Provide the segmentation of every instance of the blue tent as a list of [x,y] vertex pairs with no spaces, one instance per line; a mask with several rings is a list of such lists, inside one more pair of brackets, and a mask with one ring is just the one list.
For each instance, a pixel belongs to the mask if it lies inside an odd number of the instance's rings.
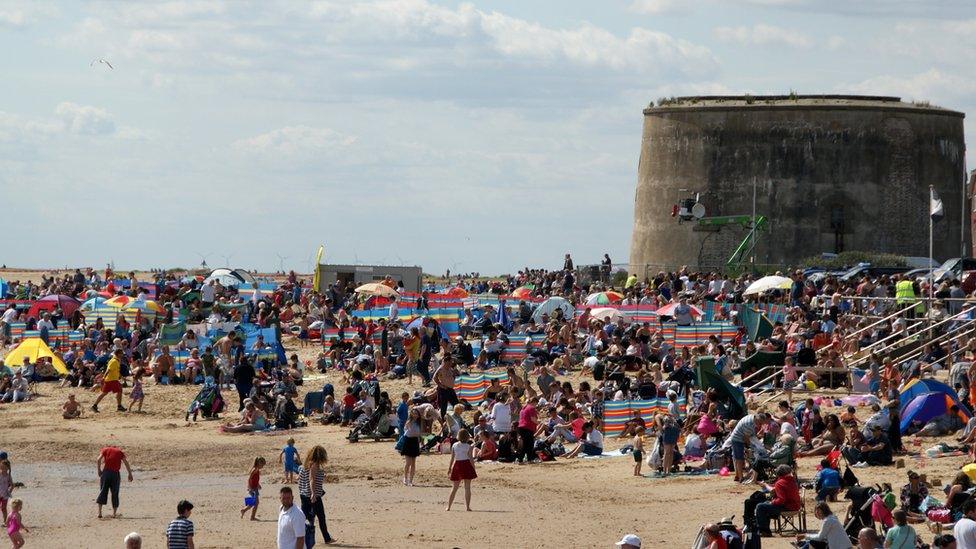
[[918,396],[927,393],[940,393],[948,395],[960,408],[965,409],[967,414],[971,413],[965,405],[961,403],[955,390],[951,387],[941,382],[934,379],[927,378],[925,379],[918,379],[908,383],[899,395],[900,407],[900,413],[905,416],[905,411],[909,403]]
[[[915,396],[905,408],[901,417],[900,426],[901,433],[905,433],[913,422],[923,425],[929,421],[947,412],[953,404],[959,405],[958,401],[951,396],[941,392],[930,392]],[[965,423],[969,418],[969,413],[960,405],[960,417]]]

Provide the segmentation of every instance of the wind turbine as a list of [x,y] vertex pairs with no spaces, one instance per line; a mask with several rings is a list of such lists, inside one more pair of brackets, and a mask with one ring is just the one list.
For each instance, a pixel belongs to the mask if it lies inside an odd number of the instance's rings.
[[221,254],[219,255],[224,259],[225,263],[225,267],[229,268],[229,263],[230,259],[232,258],[234,254],[225,255]]
[[276,253],[277,258],[278,256],[279,262],[279,269],[283,274],[284,270],[284,261],[289,258],[287,257],[289,256],[283,256],[279,254]]
[[306,273],[314,273],[314,259],[313,259],[315,254],[310,252],[306,259]]
[[213,252],[208,253],[206,254],[202,254],[198,252],[197,251],[197,255],[201,258],[201,265],[199,265],[203,268],[207,268],[208,267],[207,262],[207,258],[208,256],[213,254]]

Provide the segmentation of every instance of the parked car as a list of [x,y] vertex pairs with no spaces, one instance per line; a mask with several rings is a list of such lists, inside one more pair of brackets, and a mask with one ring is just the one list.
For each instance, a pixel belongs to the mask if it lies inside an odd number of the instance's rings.
[[961,284],[961,288],[967,295],[976,290],[976,258],[966,257],[951,258],[945,262],[939,267],[932,272],[931,276],[936,283],[956,279],[960,280]]
[[866,276],[872,279],[885,275],[901,274],[910,271],[909,267],[877,267],[867,263],[862,263],[845,272],[845,273],[839,276],[840,280],[845,281],[858,280],[863,277]]

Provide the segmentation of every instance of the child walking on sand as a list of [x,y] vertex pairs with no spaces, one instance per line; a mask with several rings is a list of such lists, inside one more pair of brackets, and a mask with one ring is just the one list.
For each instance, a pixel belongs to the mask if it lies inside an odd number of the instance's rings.
[[645,427],[639,425],[636,429],[634,438],[633,439],[633,448],[632,452],[635,463],[634,470],[634,476],[640,476],[643,461],[644,439]]
[[142,378],[144,374],[142,368],[138,368],[133,371],[133,385],[130,394],[130,403],[128,407],[128,411],[132,412],[135,405],[138,404],[137,412],[141,412],[144,399],[144,394]]
[[23,504],[22,500],[18,499],[11,500],[11,511],[6,522],[8,536],[10,537],[13,549],[18,549],[24,546],[25,542],[21,531],[29,533],[29,529],[22,524],[21,512]]
[[300,460],[298,450],[294,447],[295,442],[294,438],[289,438],[285,446],[279,455],[279,463],[283,462],[284,468],[284,484],[291,484],[295,482],[295,475],[299,470]]
[[245,506],[240,510],[242,519],[249,508],[251,512],[250,520],[256,521],[256,514],[259,505],[260,491],[262,487],[260,482],[261,470],[266,464],[266,460],[262,457],[257,457],[255,460],[247,481],[247,491],[248,495],[245,499]]
[[7,524],[8,512],[8,500],[10,499],[14,483],[12,479],[10,463],[7,459],[0,460],[0,512],[2,512],[3,524]]
[[470,443],[471,439],[470,434],[466,429],[461,429],[458,434],[458,441],[453,444],[450,463],[448,471],[450,480],[454,483],[446,510],[450,511],[461,482],[464,481],[466,511],[471,511],[471,481],[477,477],[473,457],[473,447]]
[[792,394],[793,388],[798,384],[798,376],[793,358],[787,357],[784,365],[782,368],[782,385],[787,397],[787,402],[792,403]]

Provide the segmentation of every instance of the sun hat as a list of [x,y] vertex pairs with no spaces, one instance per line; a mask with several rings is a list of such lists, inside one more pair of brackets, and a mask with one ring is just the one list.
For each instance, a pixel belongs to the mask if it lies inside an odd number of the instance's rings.
[[637,536],[633,534],[628,534],[623,536],[623,538],[614,545],[618,546],[629,545],[636,547],[641,547],[641,539]]

